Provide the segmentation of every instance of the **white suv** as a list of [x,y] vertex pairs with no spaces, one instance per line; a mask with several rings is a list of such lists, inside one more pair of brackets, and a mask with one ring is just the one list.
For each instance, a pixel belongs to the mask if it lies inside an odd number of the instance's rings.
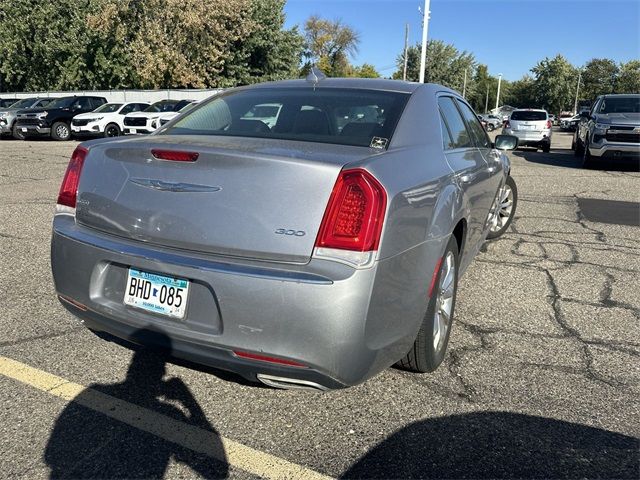
[[547,111],[539,109],[517,109],[512,112],[508,120],[503,127],[503,134],[516,136],[519,140],[518,146],[531,146],[546,152],[550,151],[552,132],[552,126]]
[[159,126],[159,118],[163,113],[172,112],[178,112],[187,105],[194,102],[192,100],[163,100],[154,103],[141,112],[129,114],[124,118],[124,132],[126,135],[149,134],[155,131]]
[[115,137],[121,135],[124,129],[124,122],[125,115],[134,112],[138,112],[147,108],[150,104],[141,102],[135,102],[133,103],[107,103],[99,107],[91,112],[79,114],[73,117],[71,124],[71,134],[78,137],[83,136],[96,136]]

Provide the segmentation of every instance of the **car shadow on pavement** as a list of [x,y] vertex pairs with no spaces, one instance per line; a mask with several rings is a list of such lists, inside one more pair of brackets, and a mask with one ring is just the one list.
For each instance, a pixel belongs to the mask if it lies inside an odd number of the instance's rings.
[[[575,156],[572,150],[560,149],[552,149],[550,153],[537,152],[532,149],[519,149],[512,152],[512,156],[522,158],[528,162],[552,166],[577,169],[584,169],[582,158]],[[633,160],[607,160],[595,165],[587,170],[617,171],[615,172],[638,172],[640,169],[640,162]]]
[[[124,382],[111,384],[92,384],[75,397],[65,408],[57,419],[47,445],[44,458],[51,471],[51,478],[163,478],[170,464],[181,463],[204,478],[225,478],[229,471],[222,442],[217,432],[207,419],[203,411],[183,381],[176,377],[165,379],[168,354],[171,350],[171,341],[164,333],[140,329],[133,338],[151,338],[157,349],[136,347]],[[195,444],[195,449],[186,447]],[[190,476],[183,471],[182,476]]]
[[431,419],[414,423],[398,431],[371,450],[351,467],[341,478],[534,478],[637,478],[639,463],[638,450],[640,443],[638,439],[609,431],[547,418],[504,412],[478,412]]

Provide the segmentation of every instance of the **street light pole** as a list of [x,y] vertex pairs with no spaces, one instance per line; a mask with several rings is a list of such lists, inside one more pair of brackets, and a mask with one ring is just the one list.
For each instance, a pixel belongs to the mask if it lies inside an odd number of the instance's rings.
[[575,100],[574,107],[574,114],[577,114],[578,107],[578,103],[579,91],[581,79],[581,69],[580,69],[577,83]]
[[430,0],[425,0],[423,15],[422,47],[421,52],[421,58],[420,69],[419,82],[424,83],[425,78],[426,56],[427,39],[428,31],[428,24],[430,16]]
[[484,112],[486,113],[490,113],[488,112],[488,108],[489,90],[489,86],[487,83],[487,89],[486,93],[485,106]]
[[405,82],[407,78],[408,53],[408,49],[409,29],[409,23],[406,23],[405,34],[404,58],[403,79]]
[[495,109],[497,110],[499,106],[500,91],[501,85],[502,74],[501,72],[498,76],[498,84],[496,101],[496,105]]
[[465,68],[464,75],[463,91],[462,94],[463,98],[466,98],[465,94],[466,94],[467,75],[467,68]]

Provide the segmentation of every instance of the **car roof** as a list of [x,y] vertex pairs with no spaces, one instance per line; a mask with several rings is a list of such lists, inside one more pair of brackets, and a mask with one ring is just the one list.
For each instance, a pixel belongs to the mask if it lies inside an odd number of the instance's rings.
[[524,108],[522,109],[516,109],[511,112],[514,113],[512,112],[530,111],[543,112],[547,113],[547,111],[543,109],[534,109]]
[[[391,91],[406,93],[412,93],[421,87],[426,88],[433,88],[436,90],[441,90],[447,88],[434,84],[423,84],[398,80],[382,79],[340,78],[324,78],[316,83],[316,88],[346,88]],[[301,88],[313,86],[314,84],[304,79],[297,79],[295,80],[289,80],[270,82],[266,82],[247,86],[242,88],[271,88],[275,87],[294,88]]]
[[635,98],[640,97],[640,94],[633,94],[629,93],[631,94],[606,94],[601,96],[601,97],[608,98]]

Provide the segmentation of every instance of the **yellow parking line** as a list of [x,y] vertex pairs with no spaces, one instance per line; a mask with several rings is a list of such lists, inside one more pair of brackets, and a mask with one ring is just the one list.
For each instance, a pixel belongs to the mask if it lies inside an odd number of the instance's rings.
[[[67,401],[73,401],[85,407],[173,443],[221,461],[226,461],[229,465],[264,478],[279,479],[326,479],[330,478],[318,472],[220,436],[216,433],[176,420],[148,409],[66,380],[57,376],[0,355],[0,374]],[[215,448],[221,441],[223,449]]]

